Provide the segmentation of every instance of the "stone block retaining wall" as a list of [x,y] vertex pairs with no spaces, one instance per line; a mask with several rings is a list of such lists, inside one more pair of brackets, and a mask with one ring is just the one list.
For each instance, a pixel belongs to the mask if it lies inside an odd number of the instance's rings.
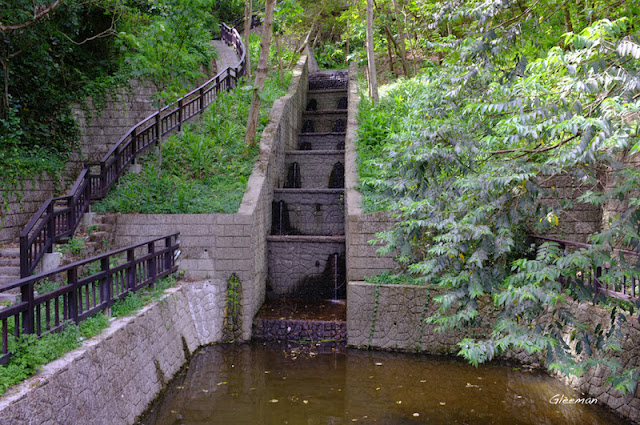
[[[274,208],[279,209],[279,201],[283,201],[284,214],[288,214],[288,224],[285,219],[282,226],[283,231],[288,230],[295,233],[288,234],[317,235],[344,235],[344,217],[343,190],[319,189],[311,189],[303,191],[298,189],[284,189],[274,191]],[[280,229],[280,223],[272,223],[275,230]],[[272,233],[278,235],[277,231]],[[274,216],[278,217],[279,212]],[[289,225],[290,229],[285,228]]]
[[[457,342],[465,337],[482,338],[490,333],[491,319],[484,315],[486,321],[479,326],[465,330],[464,333],[453,331],[442,333],[434,331],[436,326],[424,323],[424,318],[432,314],[437,306],[429,289],[425,287],[402,285],[379,285],[361,282],[349,282],[347,296],[347,345],[363,348],[368,347],[406,351],[418,351],[433,354],[454,354],[458,352]],[[640,385],[633,394],[623,395],[605,384],[607,377],[605,369],[591,369],[584,377],[564,379],[569,384],[615,410],[620,414],[635,421],[640,421]],[[622,351],[611,354],[624,368],[640,367],[640,325],[636,319],[630,319],[623,327]],[[609,325],[609,313],[596,307],[575,303],[567,305],[570,311],[586,323],[602,323],[604,327]],[[510,352],[503,357],[529,364],[544,365],[544,356],[530,356],[523,352]]]
[[131,127],[156,111],[151,99],[156,89],[149,83],[143,83],[133,80],[129,89],[122,88],[117,89],[100,110],[95,107],[91,98],[86,99],[85,106],[77,105],[72,106],[72,112],[80,130],[78,149],[74,150],[59,179],[45,174],[33,181],[27,180],[15,186],[16,193],[9,196],[9,205],[0,211],[4,223],[0,222],[0,244],[14,241],[33,215],[47,199],[65,194],[77,177],[87,161],[99,161],[119,140]]
[[359,99],[357,87],[357,67],[353,62],[349,71],[349,85],[348,116],[345,146],[345,173],[346,235],[347,281],[355,281],[362,280],[366,277],[375,275],[385,270],[394,269],[397,265],[392,255],[381,256],[376,252],[381,246],[368,244],[370,240],[376,239],[376,233],[389,230],[394,223],[394,219],[386,212],[362,213],[362,196],[357,187],[359,183],[359,177],[357,169],[357,155],[355,146],[358,124],[357,118]]
[[345,138],[345,133],[334,133],[331,132],[327,133],[303,133],[298,136],[298,149],[302,149],[306,145],[310,145],[311,150],[338,150],[339,145],[343,149]]
[[115,246],[122,247],[173,232],[181,232],[181,251],[180,269],[186,272],[186,277],[193,279],[212,278],[225,284],[234,272],[241,281],[242,329],[242,339],[249,339],[251,335],[251,321],[265,300],[265,282],[267,278],[267,262],[266,239],[271,229],[273,189],[282,187],[284,182],[284,151],[296,148],[297,136],[301,123],[299,111],[306,105],[306,95],[308,83],[307,57],[303,56],[295,67],[288,94],[274,102],[268,125],[263,132],[260,144],[260,155],[255,165],[239,210],[237,214],[118,214]]
[[[293,163],[297,163],[300,183],[300,188],[329,188],[332,174],[336,164],[343,162],[343,153],[340,151],[331,151],[319,152],[312,150],[307,151],[302,151],[290,152],[287,156],[286,169],[289,170]],[[291,174],[290,170],[287,174]],[[338,169],[341,171],[338,164]]]
[[0,400],[0,416],[2,423],[15,425],[56,424],[131,425],[185,362],[188,355],[183,348],[183,339],[190,353],[202,345],[221,340],[226,293],[220,283],[206,281],[184,284],[168,291],[161,301],[146,307],[137,316],[117,319],[100,335],[84,342],[82,347],[47,365],[36,376],[9,390]]

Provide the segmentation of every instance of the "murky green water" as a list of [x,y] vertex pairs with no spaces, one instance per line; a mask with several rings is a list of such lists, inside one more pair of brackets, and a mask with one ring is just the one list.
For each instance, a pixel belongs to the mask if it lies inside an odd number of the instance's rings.
[[626,423],[599,406],[575,404],[555,404],[549,401],[555,397],[579,398],[579,394],[541,372],[520,370],[507,366],[487,365],[476,368],[460,361],[406,354],[325,349],[325,353],[319,348],[255,344],[244,345],[221,345],[210,347],[193,359],[186,374],[178,379],[166,395],[141,423],[148,425],[188,424],[255,425],[287,424],[299,425],[364,423],[392,425],[427,424],[484,424],[517,425],[521,424],[596,425],[613,425]]

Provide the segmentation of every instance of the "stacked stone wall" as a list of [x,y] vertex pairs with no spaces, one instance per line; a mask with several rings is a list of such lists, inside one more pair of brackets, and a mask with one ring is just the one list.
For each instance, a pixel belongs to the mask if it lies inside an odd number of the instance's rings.
[[396,268],[397,264],[393,259],[393,255],[380,256],[377,252],[381,245],[372,245],[369,241],[377,239],[376,233],[389,230],[396,221],[386,212],[362,213],[362,196],[357,188],[359,184],[359,177],[357,169],[357,154],[355,146],[358,124],[357,118],[359,99],[357,84],[357,67],[353,62],[349,71],[349,83],[348,116],[345,144],[345,173],[346,237],[347,281],[357,281],[384,271]]
[[80,132],[78,146],[58,178],[45,174],[34,180],[28,180],[17,183],[10,194],[0,193],[1,198],[7,196],[8,205],[0,211],[4,222],[0,224],[0,244],[14,241],[27,223],[45,201],[56,196],[64,195],[74,182],[86,162],[99,161],[119,140],[133,126],[156,111],[151,102],[155,91],[153,85],[133,80],[128,88],[118,88],[99,109],[94,104],[93,99],[87,98],[83,103],[72,106],[72,111]]
[[36,376],[9,390],[0,400],[0,416],[5,424],[60,424],[131,425],[181,367],[197,347],[219,341],[222,335],[226,297],[224,282],[205,282],[185,284],[167,291],[162,300],[145,308],[137,316],[118,319],[102,334],[84,342],[82,347],[47,365]]

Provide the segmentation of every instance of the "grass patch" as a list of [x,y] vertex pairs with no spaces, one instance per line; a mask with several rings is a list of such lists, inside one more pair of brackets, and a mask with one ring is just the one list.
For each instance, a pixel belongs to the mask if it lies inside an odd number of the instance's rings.
[[[127,174],[116,188],[110,191],[108,196],[92,208],[97,212],[112,212],[154,214],[217,213],[236,213],[240,205],[259,150],[258,145],[249,149],[243,144],[252,92],[245,86],[223,94],[206,110],[200,123],[185,126],[183,133],[172,136],[163,144],[161,170],[158,174],[158,158],[154,153],[141,159],[142,171],[139,175]],[[284,95],[292,74],[288,71],[282,83],[277,73],[273,73],[265,85],[258,127],[258,136],[267,125],[272,104],[278,98]]]
[[166,289],[175,286],[177,279],[175,276],[168,276],[158,281],[154,288],[147,287],[135,293],[130,292],[125,298],[114,303],[111,308],[111,312],[112,316],[117,318],[129,316],[136,312],[149,303],[158,299]]
[[[11,360],[6,364],[0,366],[0,396],[2,396],[8,388],[34,375],[37,371],[41,370],[43,365],[61,357],[67,353],[79,347],[84,340],[100,334],[109,324],[109,317],[99,312],[77,325],[73,323],[67,325],[63,331],[56,333],[47,333],[38,338],[34,335],[22,335],[18,340],[11,338],[9,342],[9,349],[12,353]],[[175,285],[178,279],[174,276],[169,276],[158,281],[155,287],[142,290],[135,294],[131,293],[125,299],[115,302],[112,306],[112,316],[119,317],[130,315],[152,301],[157,300],[164,290]]]

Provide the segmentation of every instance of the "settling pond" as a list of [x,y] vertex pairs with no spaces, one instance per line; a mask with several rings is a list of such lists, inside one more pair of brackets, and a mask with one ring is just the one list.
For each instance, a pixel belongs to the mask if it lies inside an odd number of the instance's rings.
[[381,352],[370,352],[325,346],[251,343],[242,345],[217,345],[206,348],[193,358],[185,373],[173,381],[169,389],[139,423],[147,425],[210,424],[233,425],[267,425],[284,424],[299,425],[364,423],[392,425],[427,424],[485,424],[508,425],[530,424],[561,425],[619,425],[628,424],[601,406],[580,404],[556,404],[552,402],[562,397],[569,399],[582,397],[570,388],[541,372],[501,365],[483,365],[477,369],[456,359]]

